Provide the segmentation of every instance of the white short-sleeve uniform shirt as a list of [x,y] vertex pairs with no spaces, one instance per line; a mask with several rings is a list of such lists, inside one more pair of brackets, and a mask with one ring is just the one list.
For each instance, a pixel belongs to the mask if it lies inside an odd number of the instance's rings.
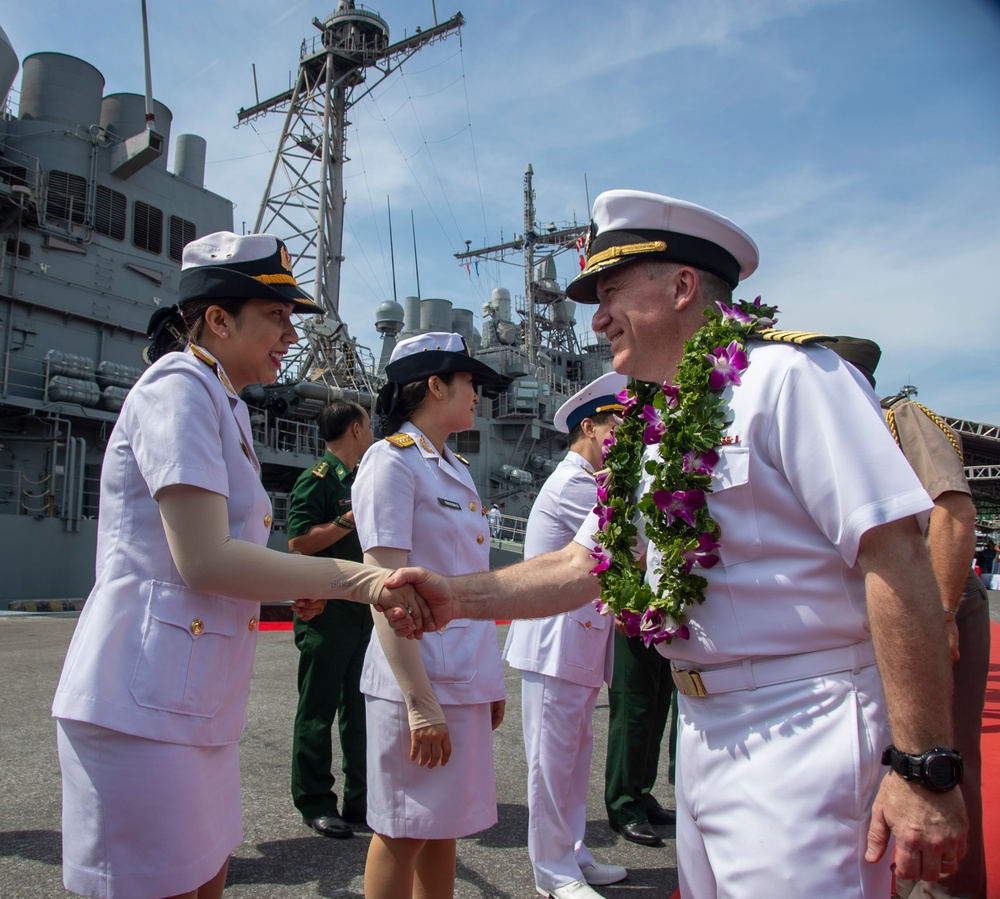
[[259,603],[189,590],[173,563],[154,496],[162,488],[176,484],[192,485],[227,497],[230,536],[264,546],[271,524],[271,503],[260,481],[246,406],[209,364],[188,352],[167,354],[147,370],[128,394],[106,449],[102,472],[95,586],[87,600],[69,648],[53,706],[53,715],[156,740],[197,745],[236,743],[246,723],[246,707],[257,634]]
[[[613,659],[613,618],[609,615],[600,615],[591,600],[576,609],[559,615],[539,619],[517,620],[510,625],[503,656],[512,667],[570,681],[584,686],[597,687],[603,682],[610,682]],[[596,501],[595,473],[583,456],[571,450],[546,481],[532,506],[525,533],[524,558],[528,559],[540,554],[561,549],[574,538],[578,528],[591,512]]]
[[[481,502],[467,467],[446,447],[440,456],[420,430],[407,421],[399,431],[413,439],[412,445],[399,447],[386,440],[378,441],[365,453],[351,491],[357,530],[364,551],[378,546],[407,550],[409,564],[423,566],[448,576],[489,570],[489,528]],[[439,702],[445,706],[499,701],[505,698],[502,670],[494,622],[460,619],[450,622],[443,631],[424,634],[420,644],[423,660]],[[402,694],[382,651],[378,638],[373,635],[366,655],[361,684],[362,693],[402,703]]]
[[[663,655],[694,665],[712,665],[755,656],[779,656],[851,645],[869,639],[863,577],[856,563],[860,538],[870,528],[912,515],[925,521],[932,503],[884,425],[877,403],[860,374],[827,347],[751,342],[747,345],[749,364],[738,387],[729,386],[725,393],[733,420],[724,432],[707,507],[721,530],[721,562],[709,570],[695,569],[708,580],[704,603],[686,609],[691,638],[657,645]],[[574,540],[592,549],[598,520],[594,513],[582,526]],[[652,544],[647,549],[647,567],[653,582],[660,555]],[[644,475],[639,490],[647,490],[652,477]]]

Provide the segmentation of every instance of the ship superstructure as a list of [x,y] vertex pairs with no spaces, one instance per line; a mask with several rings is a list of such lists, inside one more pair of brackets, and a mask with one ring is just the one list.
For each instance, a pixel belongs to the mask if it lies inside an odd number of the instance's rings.
[[[36,53],[23,60],[19,101],[9,96],[19,61],[5,34],[0,30],[0,276],[0,538],[5,560],[0,599],[84,597],[93,581],[99,473],[105,444],[127,391],[142,371],[141,351],[149,318],[158,307],[176,302],[182,246],[195,236],[233,227],[232,203],[204,187],[206,141],[197,135],[181,134],[171,148],[171,111],[139,93],[104,94],[105,81],[100,71],[86,61],[58,53]],[[147,127],[149,104],[156,127]]]

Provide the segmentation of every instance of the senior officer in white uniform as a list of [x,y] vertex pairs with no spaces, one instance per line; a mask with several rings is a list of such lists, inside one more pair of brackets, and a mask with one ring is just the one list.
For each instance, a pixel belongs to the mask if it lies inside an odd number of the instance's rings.
[[[964,851],[967,822],[960,792],[961,760],[952,752],[951,671],[940,596],[920,530],[932,503],[882,425],[880,411],[859,375],[826,347],[749,341],[747,369],[720,394],[728,407],[707,509],[720,528],[719,564],[699,572],[707,581],[704,603],[687,609],[690,637],[658,646],[673,659],[681,695],[677,797],[677,848],[681,892],[692,899],[815,896],[885,897],[890,886],[891,834],[898,876],[933,880],[954,867]],[[645,382],[670,384],[708,305],[729,300],[731,290],[757,267],[757,248],[741,228],[709,209],[668,197],[636,191],[608,191],[596,199],[588,265],[567,289],[572,300],[599,304],[591,326],[610,339],[616,370]],[[424,572],[401,572],[430,600],[438,623],[448,614],[522,617],[573,605],[590,594],[595,514],[566,549],[486,575],[449,580]],[[647,575],[655,586],[660,555],[652,544],[647,554]],[[883,778],[882,757],[893,771]]]
[[[497,822],[492,730],[502,719],[505,692],[495,625],[491,622],[458,620],[414,643],[396,640],[380,614],[362,668],[361,690],[365,694],[368,735],[368,824],[375,832],[366,864],[365,891],[368,899],[409,894],[409,888],[428,899],[449,896],[454,892],[455,840],[490,827]],[[368,560],[392,567],[415,562],[449,575],[489,569],[489,525],[466,462],[444,443],[450,434],[473,427],[478,387],[499,388],[510,382],[470,355],[460,334],[431,332],[399,341],[392,353],[378,404],[380,430],[389,434],[369,449],[360,466],[352,492],[357,532]]]
[[[627,875],[624,866],[598,864],[584,842],[587,800],[593,744],[592,717],[602,682],[610,683],[613,666],[614,617],[599,613],[592,600],[571,611],[542,619],[513,621],[509,629],[503,655],[507,662],[522,673],[522,722],[528,774],[528,848],[538,892],[559,899],[591,899],[600,895],[588,886],[618,882]],[[625,409],[617,395],[626,387],[627,378],[612,371],[596,379],[560,406],[553,420],[558,431],[568,434],[569,452],[546,481],[533,504],[526,527],[524,551],[525,559],[566,546],[593,508],[596,498],[595,474],[601,463],[603,444],[614,429],[615,415]]]

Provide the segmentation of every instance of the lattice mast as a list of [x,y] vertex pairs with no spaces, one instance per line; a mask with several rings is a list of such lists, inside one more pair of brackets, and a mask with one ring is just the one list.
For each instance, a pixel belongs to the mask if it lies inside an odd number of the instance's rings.
[[580,346],[573,325],[566,313],[565,294],[553,280],[540,271],[536,271],[535,252],[536,244],[557,248],[551,254],[543,257],[543,262],[551,259],[554,254],[573,247],[581,236],[587,233],[588,226],[573,225],[557,228],[553,222],[543,228],[536,220],[533,169],[530,163],[526,166],[523,182],[523,234],[511,241],[480,249],[454,254],[459,261],[482,258],[504,260],[508,251],[520,251],[524,257],[525,322],[524,350],[532,364],[537,364],[539,348],[555,348],[580,353]]
[[[328,312],[324,323],[309,323],[305,328],[309,346],[288,355],[283,375],[292,381],[315,375],[317,367],[328,379],[357,378],[360,354],[339,314],[345,192],[343,182],[348,111],[418,50],[460,28],[465,21],[460,12],[448,20],[390,45],[388,25],[380,15],[349,0],[339,0],[337,8],[324,22],[314,18],[312,24],[321,34],[301,42],[296,85],[290,90],[238,112],[238,125],[248,122],[268,113],[286,111],[280,140],[253,231],[278,234],[288,245],[297,282]],[[379,76],[371,83],[366,82],[370,69]]]

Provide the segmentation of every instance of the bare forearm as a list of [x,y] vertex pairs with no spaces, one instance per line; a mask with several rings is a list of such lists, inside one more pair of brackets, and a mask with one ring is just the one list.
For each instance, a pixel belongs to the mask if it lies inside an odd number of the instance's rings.
[[975,548],[975,509],[969,496],[959,492],[948,492],[936,499],[927,532],[927,543],[935,576],[939,586],[945,608],[956,610],[962,597]]
[[512,619],[545,617],[577,608],[595,595],[599,585],[592,573],[594,563],[586,549],[579,544],[572,542],[561,550],[543,555],[493,572],[464,576],[452,579],[455,590],[455,617],[477,619],[507,618]]
[[862,540],[858,561],[865,574],[868,610],[876,656],[886,698],[893,741],[903,752],[920,753],[935,746],[951,747],[953,740],[951,714],[952,672],[939,590],[923,539],[912,518],[870,530]]

